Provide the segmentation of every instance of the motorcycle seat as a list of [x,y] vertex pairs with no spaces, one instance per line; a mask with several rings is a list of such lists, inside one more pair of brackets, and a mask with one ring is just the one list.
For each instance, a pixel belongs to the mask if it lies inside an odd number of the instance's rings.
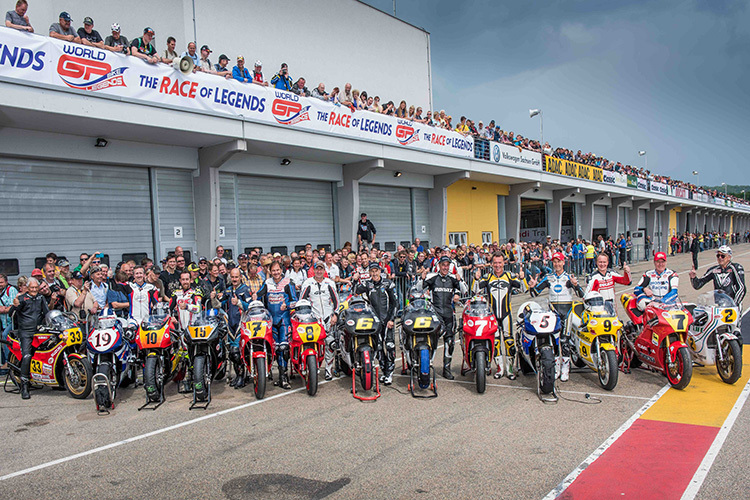
[[684,308],[692,315],[694,315],[694,311],[697,306],[697,304],[683,304]]
[[573,306],[572,310],[575,315],[580,318],[583,314],[584,308],[584,303],[582,302],[578,302],[573,305]]

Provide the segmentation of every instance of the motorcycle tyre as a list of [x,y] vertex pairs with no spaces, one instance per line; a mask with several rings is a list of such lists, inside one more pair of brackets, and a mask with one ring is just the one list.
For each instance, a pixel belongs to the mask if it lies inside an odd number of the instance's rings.
[[[95,400],[99,409],[109,409],[112,405],[113,401],[108,400],[110,392],[107,387],[100,386],[95,389]],[[114,392],[115,388],[113,387],[112,380],[111,366],[110,362],[101,362],[97,368],[97,374],[102,374],[106,376],[110,384],[110,389],[114,399]]]
[[482,351],[477,351],[474,356],[476,368],[476,389],[479,394],[483,394],[486,389],[486,353]]
[[672,381],[667,364],[667,356],[669,356],[668,352],[665,353],[665,373],[670,384],[674,389],[683,390],[689,385],[692,375],[692,358],[687,347],[679,347],[677,355],[677,362],[682,369],[681,377],[679,381]]
[[161,356],[157,355],[147,356],[144,365],[143,371],[144,391],[148,386],[153,385],[156,390],[150,396],[148,392],[147,393],[148,400],[152,402],[157,402],[160,400],[163,389],[163,384],[161,360]]
[[85,386],[81,392],[76,392],[67,376],[67,370],[63,371],[64,384],[70,396],[76,399],[85,399],[91,394],[92,384],[93,370],[90,362],[88,358],[80,357],[76,355],[69,355],[68,360],[69,363],[74,365],[74,370],[76,364],[80,364],[78,369],[82,369],[85,372],[86,382]]
[[[360,372],[360,377],[363,390],[368,391],[372,389],[373,384],[374,372],[374,368],[372,362],[373,358],[373,354],[372,350],[368,348],[368,349],[362,351],[361,356],[362,356],[362,360]],[[368,360],[366,363],[365,359],[365,352],[369,353]]]
[[554,351],[551,346],[545,346],[540,349],[540,370],[538,374],[540,392],[543,394],[549,394],[553,392],[555,376],[555,360]]
[[730,355],[732,358],[731,366],[728,366],[729,371],[723,372],[720,365],[720,361],[717,356],[716,363],[717,371],[722,381],[728,384],[734,384],[741,377],[742,369],[742,349],[738,340],[728,340],[729,348],[727,353],[724,353],[724,356]]
[[309,354],[306,359],[306,368],[307,372],[306,381],[306,389],[309,396],[313,396],[316,394],[318,386],[318,365],[316,356],[313,354]]
[[266,358],[262,357],[254,358],[256,376],[254,380],[254,392],[256,399],[260,400],[264,398],[266,390],[267,374],[267,369]]
[[340,365],[341,369],[345,375],[347,377],[351,376],[352,372],[352,367],[348,364],[340,357]]
[[587,365],[586,364],[579,356],[577,351],[574,351],[571,356],[571,360],[575,367],[579,368],[583,368]]
[[599,382],[604,390],[611,391],[616,387],[618,380],[618,374],[619,372],[616,353],[612,350],[606,350],[602,352],[602,359],[606,367],[608,375],[608,379],[604,381],[602,372],[598,369],[597,373]]
[[[193,362],[193,390],[195,395],[196,401],[204,401],[207,396],[209,388],[208,387],[210,375],[208,372],[208,367],[206,363],[206,355],[197,355]],[[200,382],[202,386],[201,389],[197,389],[195,385]]]

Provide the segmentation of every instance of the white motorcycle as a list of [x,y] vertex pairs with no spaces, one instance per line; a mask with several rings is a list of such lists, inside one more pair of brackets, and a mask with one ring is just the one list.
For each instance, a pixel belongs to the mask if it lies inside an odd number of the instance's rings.
[[694,362],[705,366],[716,365],[720,377],[725,383],[733,384],[740,378],[742,369],[742,347],[740,341],[735,332],[739,330],[740,311],[733,299],[719,290],[702,294],[698,299],[696,304],[685,305],[693,316],[694,320],[689,329],[687,340]]

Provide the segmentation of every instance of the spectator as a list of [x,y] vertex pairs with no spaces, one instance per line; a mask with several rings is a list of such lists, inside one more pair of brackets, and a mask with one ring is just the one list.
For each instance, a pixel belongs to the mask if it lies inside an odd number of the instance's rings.
[[325,100],[327,99],[329,94],[326,93],[324,83],[321,82],[316,88],[315,87],[311,93],[311,96],[318,99]]
[[167,47],[164,53],[163,61],[168,64],[173,64],[174,60],[179,59],[179,57],[175,50],[176,46],[176,39],[170,35],[167,39]]
[[352,92],[352,100],[353,106],[355,110],[359,110],[364,109],[362,105],[360,94],[358,90],[354,89]]
[[85,45],[92,46],[103,49],[104,47],[104,42],[98,31],[93,29],[94,25],[93,19],[90,17],[84,17],[84,26],[78,29],[77,33],[81,40],[81,43]]
[[199,60],[198,70],[211,74],[217,74],[213,67],[210,61],[209,56],[212,51],[210,49],[207,44],[201,47],[201,56]]
[[71,25],[72,19],[67,12],[64,11],[60,13],[58,22],[50,25],[49,32],[50,37],[74,43],[81,43],[81,40],[77,33],[72,29]]
[[310,97],[310,93],[305,85],[307,81],[301,76],[294,84],[290,90],[294,93],[306,97]]
[[243,83],[249,83],[252,81],[252,77],[247,69],[244,65],[244,57],[241,55],[237,57],[237,65],[233,67],[232,73],[233,79]]
[[109,289],[109,287],[105,279],[105,272],[103,267],[95,266],[91,268],[91,284],[89,285],[90,291],[90,300],[86,302],[86,310],[91,314],[96,314],[107,306],[107,296]]
[[462,134],[462,135],[466,135],[469,133],[469,129],[466,121],[466,117],[461,115],[459,123],[456,127],[455,131]]
[[89,292],[89,288],[83,285],[83,276],[79,271],[74,271],[70,280],[70,287],[67,289],[65,297],[66,306],[66,310],[73,312],[75,315],[81,319],[85,319],[85,314],[81,314],[87,296]]
[[213,260],[220,260],[222,264],[227,265],[228,261],[225,255],[225,250],[223,246],[219,244],[216,248],[216,255]]
[[329,101],[337,105],[340,92],[340,90],[338,87],[334,87],[331,93],[328,98]]
[[380,103],[380,97],[376,95],[373,99],[373,103],[371,109],[371,111],[378,113],[382,113],[383,109]]
[[374,242],[376,235],[376,229],[372,222],[367,219],[367,214],[363,212],[361,215],[361,219],[358,224],[357,238],[358,240],[358,247],[360,250],[365,249]]
[[368,110],[372,110],[374,101],[373,96],[372,98],[371,96],[367,98],[364,109]]
[[390,116],[394,116],[395,114],[395,110],[393,101],[389,101],[385,106],[382,112],[382,114],[384,114]]
[[155,35],[154,30],[149,27],[144,28],[142,37],[135,38],[131,43],[130,51],[132,55],[142,59],[149,63],[155,64],[161,61],[152,42]]
[[252,78],[252,82],[259,85],[264,86],[269,86],[269,84],[266,80],[265,82],[262,71],[262,63],[260,60],[256,60],[254,67]]
[[401,118],[407,118],[407,112],[408,114],[406,101],[402,100],[399,105],[395,112],[396,117]]
[[[6,274],[0,274],[0,339],[6,340],[8,334],[12,328],[12,321],[9,313],[14,300],[19,293],[16,288],[9,284]],[[0,375],[8,375],[7,364],[9,356],[8,347],[3,344],[0,350]]]
[[409,108],[408,112],[407,117],[410,121],[414,121],[415,119],[416,114],[414,105],[410,105]]
[[227,66],[229,59],[224,53],[219,56],[219,63],[214,66],[214,70],[217,75],[224,77],[227,79],[231,79],[233,76],[232,71]]
[[355,110],[354,99],[352,92],[351,93],[352,88],[351,83],[346,83],[343,91],[338,97],[338,103],[349,108],[353,111]]
[[121,29],[119,23],[113,23],[111,27],[111,35],[106,38],[104,42],[104,48],[111,51],[116,52],[128,53],[129,44],[127,38],[121,35]]
[[280,90],[291,91],[292,87],[292,80],[289,75],[287,63],[282,63],[279,71],[271,80],[271,85]]
[[196,52],[197,46],[195,42],[189,42],[187,46],[187,51],[183,53],[181,57],[190,57],[193,61],[195,67],[194,71],[199,70],[200,66],[200,60]]
[[419,123],[424,123],[425,121],[423,117],[422,116],[422,109],[421,107],[417,107],[415,113],[413,117],[413,120]]
[[429,126],[434,127],[435,123],[432,116],[432,112],[431,111],[427,111],[425,118],[423,122],[424,123]]
[[30,33],[34,33],[34,30],[30,23],[28,16],[26,13],[28,8],[27,0],[18,0],[14,10],[11,10],[6,13],[5,22],[6,27],[22,31],[26,31]]

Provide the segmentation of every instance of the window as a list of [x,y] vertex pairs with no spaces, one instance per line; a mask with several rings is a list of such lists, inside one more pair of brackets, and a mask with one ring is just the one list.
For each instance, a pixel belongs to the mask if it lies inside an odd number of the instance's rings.
[[[224,258],[230,261],[233,257],[233,249],[231,248],[224,247]],[[184,251],[186,262],[190,262],[189,256],[189,252],[188,251]]]
[[262,253],[263,251],[262,247],[247,247],[244,249],[244,253],[248,254],[248,255],[252,253],[252,251],[257,249],[259,253]]
[[522,209],[521,216],[521,229],[540,228],[546,228],[546,210],[544,204],[543,206],[526,208]]
[[410,248],[412,244],[412,242],[410,241],[401,241],[400,244],[402,246],[406,249]]
[[575,215],[574,204],[570,203],[562,203],[562,226],[575,226]]
[[319,244],[317,248],[319,249],[323,249],[327,252],[330,252],[331,250],[331,245],[329,244]]
[[453,232],[449,234],[449,246],[454,247],[467,244],[467,232]]
[[394,242],[385,242],[385,251],[388,251],[392,252],[396,250],[396,243]]
[[18,259],[0,259],[0,274],[4,274],[7,276],[15,276],[20,274],[19,267],[19,263]]
[[294,250],[295,252],[299,253],[304,251],[306,246],[307,245],[295,245]]
[[[272,246],[270,251],[274,254],[276,253],[280,253],[282,255],[287,255],[287,247],[285,246]],[[301,248],[304,249],[304,246]]]
[[148,254],[144,252],[140,253],[126,253],[122,254],[122,261],[125,262],[132,260],[136,262],[136,265],[140,265],[142,260],[143,259],[148,257]]
[[[43,269],[43,267],[46,263],[46,257],[36,257],[34,261],[35,268],[39,269]],[[58,261],[63,260],[67,260],[66,256],[58,255],[57,258]]]
[[493,233],[490,231],[486,231],[482,232],[482,245],[488,244],[487,245],[493,244],[492,243],[493,239],[492,241]]

